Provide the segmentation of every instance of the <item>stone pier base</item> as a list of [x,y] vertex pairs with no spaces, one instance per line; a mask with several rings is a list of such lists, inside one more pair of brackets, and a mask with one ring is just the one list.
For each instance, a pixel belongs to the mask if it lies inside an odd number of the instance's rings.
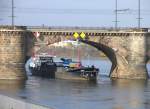
[[25,32],[22,30],[18,30],[14,31],[8,30],[10,31],[1,30],[0,33],[0,79],[18,79],[16,80],[26,79],[25,66],[25,48]]
[[117,64],[116,68],[112,71],[114,72],[111,72],[110,77],[112,78],[127,79],[147,79],[148,77],[147,69],[146,68],[146,64],[141,62],[140,64],[140,62],[136,63],[136,61],[132,62],[132,63],[126,60],[124,57],[116,55],[117,57]]
[[112,78],[127,79],[148,79],[148,75],[145,67],[142,67],[138,68],[134,66],[134,68],[132,65],[132,68],[128,67],[127,69],[123,69],[117,66],[113,72],[111,73],[110,77]]

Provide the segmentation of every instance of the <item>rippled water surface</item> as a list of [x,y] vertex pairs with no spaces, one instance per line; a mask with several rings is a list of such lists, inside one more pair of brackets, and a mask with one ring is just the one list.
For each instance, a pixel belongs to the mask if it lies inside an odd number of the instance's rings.
[[[65,80],[55,79],[56,80],[50,79],[44,79],[36,77],[30,76],[29,77],[27,81],[21,82],[20,83],[13,81],[0,81],[0,93],[9,96],[13,97],[18,99],[25,100],[28,102],[46,106],[51,107],[55,109],[150,109],[150,80],[145,81],[143,80],[122,80],[124,79],[116,80],[112,80],[107,77],[109,73],[110,68],[111,64],[108,61],[104,60],[100,62],[96,62],[96,60],[93,60],[92,65],[94,62],[97,66],[101,67],[100,70],[100,74],[98,78],[98,81],[93,83],[92,82],[82,81]],[[89,62],[83,62],[85,64]],[[150,68],[149,66],[148,64],[148,68]]]

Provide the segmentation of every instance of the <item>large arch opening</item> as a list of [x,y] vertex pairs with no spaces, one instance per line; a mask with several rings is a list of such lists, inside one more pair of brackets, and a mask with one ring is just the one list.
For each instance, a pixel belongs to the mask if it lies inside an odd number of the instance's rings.
[[[69,40],[68,41],[61,41],[54,44],[49,45],[50,47],[47,46],[41,46],[41,48],[39,48],[39,50],[37,51],[39,54],[40,52],[47,52],[50,53],[51,55],[55,55],[55,56],[60,58],[60,57],[65,57],[65,58],[73,58],[73,59],[78,59],[78,56],[79,54],[78,54],[78,48],[80,49],[80,54],[81,56],[80,57],[82,60],[83,65],[88,66],[88,65],[90,66],[93,65],[97,67],[100,69],[100,75],[106,75],[106,76],[110,76],[111,72],[114,70],[117,64],[116,57],[113,49],[102,44],[96,43],[96,42],[92,42],[92,41],[85,41],[85,40],[82,40],[78,42],[78,41],[72,41],[72,43],[68,43],[68,46],[70,46],[70,47],[68,47],[67,49],[59,46],[59,47],[56,47],[56,44],[57,46],[60,44],[65,45],[65,44],[63,44],[63,42],[67,43],[66,42],[69,42]],[[103,52],[105,54],[105,58],[103,54],[102,55],[98,55],[101,54]],[[78,44],[81,43],[80,47],[78,47]],[[90,48],[91,49],[92,48],[92,50],[90,50],[88,48]],[[58,59],[56,58],[56,62]],[[55,46],[52,46],[52,45],[55,45]],[[94,57],[97,57],[94,59]],[[83,46],[83,44],[85,45]],[[101,57],[103,55],[103,57]],[[74,43],[74,44],[71,44]],[[70,41],[71,42],[71,40]]]

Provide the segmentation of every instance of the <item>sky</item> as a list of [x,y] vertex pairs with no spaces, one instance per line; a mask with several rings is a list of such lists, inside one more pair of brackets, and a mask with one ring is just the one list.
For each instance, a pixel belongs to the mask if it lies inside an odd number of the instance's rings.
[[[14,12],[15,18],[14,16],[15,25],[30,26],[43,26],[41,25],[48,26],[70,26],[75,27],[73,26],[86,27],[114,27],[115,15],[115,1],[117,0],[14,0]],[[118,10],[128,9],[126,10],[128,11],[122,11],[118,12],[118,27],[137,27],[138,23],[138,0],[118,0]],[[11,1],[13,0],[0,0],[0,25],[11,25]],[[141,2],[141,27],[150,27],[150,0],[140,0]]]

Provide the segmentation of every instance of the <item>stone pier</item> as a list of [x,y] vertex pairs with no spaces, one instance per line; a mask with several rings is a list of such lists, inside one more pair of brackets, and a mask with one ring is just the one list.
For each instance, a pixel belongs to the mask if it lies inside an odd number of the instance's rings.
[[[146,67],[146,60],[147,62],[146,51],[147,48],[146,43],[146,34],[141,33],[135,34],[136,33],[131,33],[129,37],[128,37],[126,41],[126,45],[123,47],[126,48],[126,51],[123,52],[119,49],[115,52],[117,61],[117,65],[113,72],[111,72],[110,76],[114,78],[120,78],[137,79],[144,79],[148,78],[148,73]],[[122,47],[121,45],[119,48]]]
[[26,78],[25,69],[24,70],[25,60],[25,42],[25,34],[24,30],[16,29],[18,30],[7,30],[6,28],[2,29],[4,28],[0,29],[0,79],[16,79],[21,80]]

